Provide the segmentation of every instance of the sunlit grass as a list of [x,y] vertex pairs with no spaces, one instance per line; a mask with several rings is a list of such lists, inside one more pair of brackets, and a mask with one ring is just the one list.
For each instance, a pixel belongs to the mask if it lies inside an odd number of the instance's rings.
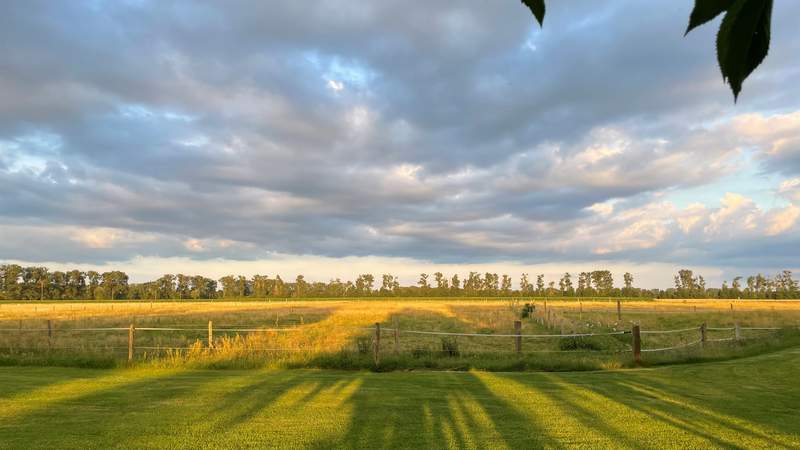
[[608,372],[572,373],[403,372],[387,373],[296,370],[267,370],[225,371],[178,369],[168,371],[149,368],[102,370],[22,367],[0,368],[0,448],[329,448],[333,447],[428,448],[677,448],[797,448],[800,444],[800,419],[795,410],[800,398],[794,375],[800,368],[800,351],[793,349],[733,361]]
[[[629,330],[637,323],[644,331],[692,328],[686,332],[664,335],[644,334],[642,344],[645,350],[689,344],[700,339],[699,324],[705,323],[712,327],[797,327],[800,323],[800,303],[788,301],[710,301],[706,300],[622,301],[619,316],[616,300],[547,299],[512,300],[484,299],[344,299],[336,300],[279,301],[60,303],[33,302],[0,304],[0,364],[35,364],[103,367],[127,364],[128,326],[135,325],[135,364],[147,364],[156,367],[279,368],[284,367],[373,368],[374,323],[380,323],[383,328],[380,344],[381,370],[409,368],[511,370],[591,370],[632,366],[630,334],[582,339],[589,348],[563,353],[558,339],[523,338],[521,357],[514,354],[514,338],[482,336],[492,334],[514,334],[514,321],[522,320],[522,334],[604,333]],[[790,344],[775,340],[772,331],[743,330],[741,343],[710,342],[702,352],[695,349],[645,354],[646,365],[750,355],[755,347],[766,351]],[[460,355],[444,358],[442,336],[404,333],[413,330],[481,334],[452,338]],[[708,330],[708,341],[733,338],[733,330]],[[536,310],[531,318],[521,319],[519,307],[526,301],[535,304]],[[207,322],[213,322],[214,336],[213,349],[207,338]],[[126,328],[118,331],[76,331],[83,328]],[[229,328],[268,329],[257,332],[224,331]],[[396,345],[392,329],[396,325],[401,330]],[[181,328],[173,331],[150,331],[145,328]],[[49,321],[53,334],[46,332]]]

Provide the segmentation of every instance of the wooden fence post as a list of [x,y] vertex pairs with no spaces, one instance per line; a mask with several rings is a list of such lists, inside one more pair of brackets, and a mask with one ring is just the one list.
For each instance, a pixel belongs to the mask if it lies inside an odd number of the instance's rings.
[[380,340],[381,336],[380,327],[380,323],[375,323],[375,329],[374,356],[374,360],[376,367],[378,366],[380,361],[379,357],[380,347]]
[[208,323],[208,348],[210,349],[214,347],[213,342],[213,324],[211,320],[209,320]]
[[738,322],[736,322],[734,326],[734,338],[737,342],[738,341],[741,339],[741,331],[740,326]]
[[582,301],[579,301],[579,320],[582,320]]
[[641,341],[640,326],[637,324],[632,327],[633,345],[633,352],[634,360],[637,365],[641,363]]
[[515,321],[514,323],[515,335],[516,335],[515,340],[515,349],[517,354],[520,354],[522,350],[522,345],[521,328],[522,324],[521,321]]
[[701,346],[704,347],[707,339],[706,334],[706,330],[707,326],[705,322],[700,325],[700,334]]
[[618,322],[621,322],[621,301],[619,300],[617,300],[617,310]]
[[47,322],[48,343],[48,351],[52,346],[52,333],[53,335],[52,328],[52,320],[48,319]]
[[396,317],[394,317],[393,320],[394,347],[394,351],[395,355],[399,354],[399,323]]
[[128,361],[129,363],[133,361],[134,351],[134,337],[135,329],[134,324],[130,324],[129,328],[128,339]]

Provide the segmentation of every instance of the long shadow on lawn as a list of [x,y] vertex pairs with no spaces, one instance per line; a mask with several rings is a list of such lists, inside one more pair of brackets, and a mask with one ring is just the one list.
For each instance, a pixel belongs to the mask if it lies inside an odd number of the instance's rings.
[[[746,397],[726,394],[736,389],[736,383],[759,383],[757,371],[746,378],[726,380],[725,367],[708,366],[709,372],[687,379],[681,378],[694,372],[667,368],[661,370],[598,374],[583,374],[578,383],[574,382],[575,374],[481,374],[481,378],[497,378],[495,385],[502,385],[501,380],[511,385],[520,383],[524,388],[517,390],[526,396],[543,393],[560,406],[555,412],[563,417],[571,416],[580,421],[587,430],[601,431],[603,435],[614,439],[618,445],[637,447],[636,442],[625,439],[625,431],[642,439],[659,439],[676,442],[691,442],[701,446],[739,447],[744,446],[787,447],[797,446],[800,421],[791,412],[790,404],[796,404],[797,395],[787,392],[788,398],[784,399],[787,422],[770,417],[768,421],[755,405],[764,403],[755,393]],[[718,381],[724,386],[710,387],[708,383]],[[764,383],[764,390],[770,390],[768,378]],[[660,436],[650,435],[657,430]]]
[[[263,447],[301,446],[306,447],[414,447],[433,448],[456,447],[567,447],[581,445],[637,448],[678,442],[727,447],[750,445],[781,447],[794,444],[751,423],[749,416],[715,412],[724,398],[709,400],[709,405],[693,401],[703,390],[683,381],[668,384],[660,370],[609,374],[530,374],[419,372],[404,373],[301,371],[166,371],[150,374],[100,371],[111,380],[98,383],[86,377],[75,382],[92,388],[82,392],[78,389],[0,420],[0,439],[10,445],[40,446],[143,446],[154,441],[164,446]],[[642,443],[656,429],[660,435]],[[682,371],[671,372],[670,377],[681,377]],[[707,376],[721,374],[719,367]]]
[[[485,448],[489,447],[536,448],[541,447],[562,448],[581,443],[593,443],[582,438],[580,432],[567,436],[552,428],[548,422],[513,403],[492,387],[478,373],[440,373],[405,374],[401,382],[398,374],[370,374],[365,376],[361,387],[352,399],[354,415],[346,435],[334,445],[351,448],[373,447],[390,448]],[[521,396],[529,393],[516,391]]]
[[[678,378],[667,382],[660,376],[644,376],[633,374],[625,380],[617,380],[613,386],[600,386],[592,388],[599,392],[613,389],[629,402],[629,406],[667,421],[678,421],[686,429],[701,433],[708,427],[719,427],[733,434],[761,441],[770,446],[785,446],[791,443],[778,441],[772,434],[781,433],[800,437],[800,421],[796,414],[796,406],[800,399],[792,388],[782,389],[764,382],[764,378],[780,380],[763,373],[754,373],[746,378],[726,378],[720,371],[713,387],[708,382],[694,383]],[[776,420],[769,410],[782,405],[783,412],[788,421]],[[760,389],[741,389],[741,384],[761,384]],[[735,436],[726,445],[737,445]],[[645,410],[641,405],[645,402],[650,406]],[[675,410],[681,411],[679,417],[675,417]],[[638,397],[644,402],[630,401]]]

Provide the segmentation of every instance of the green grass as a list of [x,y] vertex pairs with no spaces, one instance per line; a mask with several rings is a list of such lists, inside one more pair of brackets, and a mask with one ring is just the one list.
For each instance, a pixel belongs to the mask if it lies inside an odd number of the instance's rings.
[[426,448],[531,448],[539,447],[630,448],[797,448],[800,444],[800,389],[795,378],[800,368],[800,348],[794,348],[731,361],[617,371],[570,373],[409,372],[380,373],[302,370],[208,370],[143,368],[106,370],[22,367],[0,368],[0,448],[327,448],[331,447]]

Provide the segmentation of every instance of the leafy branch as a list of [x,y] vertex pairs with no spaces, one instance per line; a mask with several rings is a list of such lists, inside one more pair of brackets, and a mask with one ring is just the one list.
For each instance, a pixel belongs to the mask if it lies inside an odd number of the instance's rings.
[[[718,32],[716,42],[718,62],[724,81],[730,85],[736,101],[741,90],[743,82],[765,59],[769,51],[773,0],[695,0],[695,6],[691,14],[685,35],[695,28],[708,22],[724,13],[723,19]],[[543,26],[546,8],[544,0],[521,0],[529,8],[540,25]]]

